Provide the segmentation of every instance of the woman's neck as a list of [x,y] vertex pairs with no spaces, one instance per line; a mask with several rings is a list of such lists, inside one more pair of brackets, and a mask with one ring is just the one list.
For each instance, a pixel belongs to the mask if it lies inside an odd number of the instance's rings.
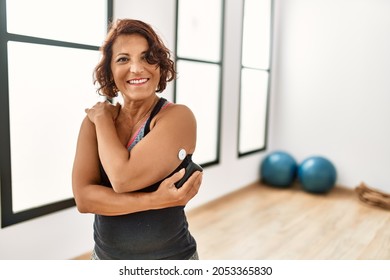
[[156,104],[160,98],[156,95],[155,95],[145,100],[125,102],[122,106],[120,112],[118,116],[118,120],[119,122],[123,122],[131,126],[135,126],[138,122],[140,122],[144,119],[149,115]]

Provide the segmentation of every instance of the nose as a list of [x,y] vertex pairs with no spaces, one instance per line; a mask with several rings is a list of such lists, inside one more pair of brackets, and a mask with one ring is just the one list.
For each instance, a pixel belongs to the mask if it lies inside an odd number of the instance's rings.
[[144,71],[144,67],[142,61],[136,60],[138,61],[133,61],[130,65],[130,72],[135,73],[142,73]]

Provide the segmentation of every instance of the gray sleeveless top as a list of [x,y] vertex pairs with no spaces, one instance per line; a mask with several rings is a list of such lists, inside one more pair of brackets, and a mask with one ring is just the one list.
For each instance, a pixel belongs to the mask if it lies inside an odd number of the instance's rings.
[[[95,215],[94,228],[95,251],[99,259],[139,259],[143,260],[170,259],[188,259],[196,252],[196,243],[193,237],[188,230],[188,225],[184,210],[184,207],[179,206],[155,210],[149,210],[125,215],[113,216]],[[162,107],[169,104],[165,99],[160,98],[147,121],[144,124],[133,139],[129,142],[128,149],[132,149],[150,130],[150,123],[154,116],[160,111]],[[100,163],[101,180],[101,184],[107,187],[112,187],[110,182],[101,164]],[[151,192],[156,190],[162,181],[160,181],[144,189],[139,192]],[[172,174],[184,167],[191,161],[191,155],[188,155]]]

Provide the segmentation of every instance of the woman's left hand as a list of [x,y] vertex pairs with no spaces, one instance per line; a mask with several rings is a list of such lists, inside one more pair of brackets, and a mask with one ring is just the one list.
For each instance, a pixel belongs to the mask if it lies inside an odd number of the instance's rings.
[[97,119],[101,117],[110,118],[114,121],[115,121],[119,113],[121,107],[120,103],[116,103],[116,105],[113,105],[107,101],[103,102],[100,102],[96,103],[93,107],[85,109],[85,111],[87,115],[91,122],[95,123]]
[[169,207],[180,206],[185,206],[198,192],[201,185],[203,176],[203,172],[198,171],[194,172],[184,184],[181,188],[177,189],[174,184],[180,180],[185,174],[184,168],[166,179],[161,183],[159,187],[155,192],[151,193],[155,199],[153,205],[155,209],[165,208]]

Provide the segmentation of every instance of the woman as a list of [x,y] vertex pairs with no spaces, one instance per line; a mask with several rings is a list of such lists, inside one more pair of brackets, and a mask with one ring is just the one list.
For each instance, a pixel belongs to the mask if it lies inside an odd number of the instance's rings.
[[123,104],[112,105],[108,102],[100,102],[86,111],[87,115],[81,126],[73,169],[73,190],[77,206],[81,213],[95,213],[94,230],[95,245],[93,259],[197,259],[196,243],[189,231],[183,207],[198,191],[202,178],[202,172],[196,171],[180,189],[173,184],[185,175],[183,168],[189,163],[196,144],[196,121],[190,109],[183,105],[172,104],[155,94],[165,89],[167,82],[172,81],[176,75],[169,51],[149,25],[138,20],[119,20],[111,28],[102,49],[102,58],[95,70],[95,77],[100,86],[99,91],[110,99],[121,93]]

